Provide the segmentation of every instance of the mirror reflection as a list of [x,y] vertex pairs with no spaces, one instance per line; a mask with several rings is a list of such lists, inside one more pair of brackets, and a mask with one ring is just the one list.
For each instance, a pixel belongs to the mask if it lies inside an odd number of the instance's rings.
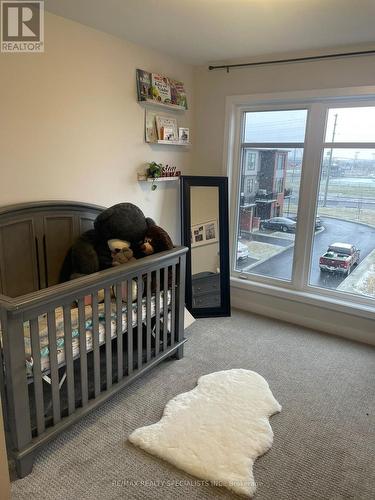
[[219,188],[215,186],[191,186],[190,193],[191,221],[191,247],[192,291],[192,307],[197,308],[220,307],[221,303],[220,284],[220,248],[219,244],[220,240],[219,215]]

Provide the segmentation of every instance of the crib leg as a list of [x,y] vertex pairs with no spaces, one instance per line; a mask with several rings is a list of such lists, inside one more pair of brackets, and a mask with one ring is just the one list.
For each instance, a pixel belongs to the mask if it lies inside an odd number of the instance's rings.
[[184,356],[184,345],[181,345],[176,351],[175,356],[174,354],[175,359],[177,359],[178,360],[183,358]]
[[35,454],[31,453],[19,459],[15,459],[16,472],[19,479],[23,478],[32,472],[34,459],[34,455]]

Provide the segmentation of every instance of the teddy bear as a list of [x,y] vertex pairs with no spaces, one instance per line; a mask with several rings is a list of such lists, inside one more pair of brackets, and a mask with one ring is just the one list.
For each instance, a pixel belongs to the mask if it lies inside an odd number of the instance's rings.
[[129,242],[134,254],[137,259],[146,255],[140,251],[139,245],[143,240],[149,228],[156,223],[150,218],[146,218],[142,211],[138,207],[131,203],[119,203],[105,210],[97,216],[94,222],[94,228],[89,230],[84,233],[75,241],[65,257],[60,273],[60,282],[64,282],[77,277],[97,272],[104,269],[113,267],[113,261],[111,251],[108,245],[108,241],[112,239],[117,239]]
[[[172,241],[170,237],[166,231],[161,227],[156,225],[152,225],[148,229],[144,238],[143,244],[140,245],[140,251],[146,256],[156,253],[172,249],[174,246]],[[156,289],[156,273],[154,271],[151,278],[151,289],[154,293]],[[171,288],[172,284],[172,277],[171,268],[168,271],[168,287]],[[160,280],[160,286],[162,290],[164,286],[164,273],[161,273]]]
[[112,260],[112,266],[118,266],[124,264],[128,262],[136,261],[134,256],[133,251],[130,247],[130,243],[127,241],[116,239],[112,239],[108,241],[108,245],[111,252]]
[[145,235],[143,242],[140,246],[141,251],[145,256],[155,253],[172,249],[174,246],[172,241],[170,237],[166,231],[159,226],[155,225],[150,225]]

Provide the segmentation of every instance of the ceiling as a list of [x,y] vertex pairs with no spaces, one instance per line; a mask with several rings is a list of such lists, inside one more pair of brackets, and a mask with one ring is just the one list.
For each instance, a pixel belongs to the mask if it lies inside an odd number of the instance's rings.
[[46,0],[46,9],[51,12],[139,44],[176,56],[188,63],[197,64],[273,54],[308,50],[325,49],[375,42],[375,0]]

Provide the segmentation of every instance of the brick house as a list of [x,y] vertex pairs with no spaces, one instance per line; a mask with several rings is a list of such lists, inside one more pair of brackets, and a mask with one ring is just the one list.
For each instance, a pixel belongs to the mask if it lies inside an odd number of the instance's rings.
[[283,215],[284,207],[284,199],[287,159],[289,151],[273,149],[251,149],[249,148],[244,150],[240,184],[240,219],[239,221],[241,233],[246,233],[259,228],[260,221],[274,217]]

